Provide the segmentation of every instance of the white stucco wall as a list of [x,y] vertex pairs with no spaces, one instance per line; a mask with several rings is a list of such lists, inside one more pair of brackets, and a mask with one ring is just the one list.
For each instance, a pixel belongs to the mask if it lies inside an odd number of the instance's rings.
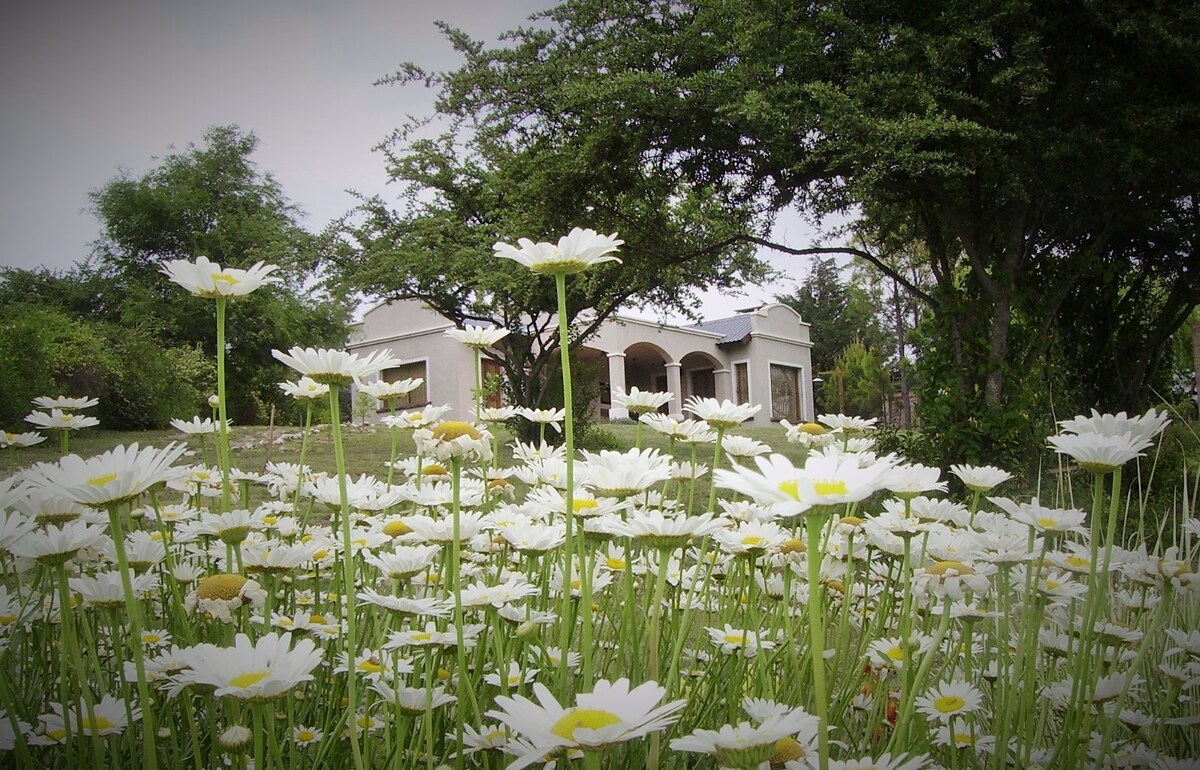
[[[751,332],[747,341],[719,345],[724,334],[703,329],[668,326],[642,319],[618,316],[605,324],[584,346],[590,355],[602,360],[602,381],[628,390],[631,385],[654,388],[654,383],[626,382],[626,366],[635,377],[654,373],[654,379],[663,380],[676,395],[669,411],[681,415],[684,401],[691,393],[693,371],[701,387],[711,382],[715,398],[734,399],[734,364],[747,363],[750,402],[763,405],[761,411],[749,424],[760,426],[772,425],[770,365],[776,363],[800,369],[802,419],[813,420],[810,328],[793,309],[778,303],[761,307],[749,315]],[[454,417],[468,419],[472,410],[473,353],[444,334],[453,324],[415,301],[383,304],[367,312],[347,348],[365,355],[386,348],[406,362],[426,360],[426,380],[431,403],[452,405]],[[623,417],[619,410],[614,410],[612,417]]]

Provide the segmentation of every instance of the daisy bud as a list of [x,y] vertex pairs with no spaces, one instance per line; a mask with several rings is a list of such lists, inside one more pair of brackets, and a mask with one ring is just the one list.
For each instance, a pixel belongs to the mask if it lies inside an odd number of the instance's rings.
[[251,744],[253,739],[253,733],[249,728],[239,725],[235,725],[227,728],[219,735],[218,742],[222,749],[228,753],[240,752]]

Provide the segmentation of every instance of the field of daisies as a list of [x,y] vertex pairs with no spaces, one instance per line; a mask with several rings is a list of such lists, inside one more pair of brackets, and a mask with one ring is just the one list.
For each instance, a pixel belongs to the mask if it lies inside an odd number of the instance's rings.
[[[874,449],[871,421],[837,415],[786,428],[799,462],[737,432],[761,406],[690,398],[685,420],[659,414],[672,394],[632,391],[614,399],[638,419],[635,447],[626,451],[576,452],[569,408],[524,415],[563,433],[566,442],[499,445],[496,429],[519,410],[482,407],[452,417],[439,407],[387,414],[383,424],[416,453],[378,458],[377,475],[346,474],[338,394],[355,383],[386,405],[420,383],[379,381],[396,358],[298,347],[274,353],[298,378],[280,386],[297,399],[330,403],[335,474],[313,473],[301,448],[299,462],[231,468],[224,363],[219,353],[214,416],[175,424],[216,456],[213,467],[181,442],[160,447],[120,446],[92,458],[70,454],[70,433],[94,424],[89,399],[47,395],[28,420],[45,433],[1,434],[10,451],[52,435],[62,443],[58,462],[27,464],[0,484],[0,765],[24,768],[544,768],[868,770],[1148,767],[1163,770],[1200,767],[1200,644],[1196,538],[1200,531],[1187,488],[1171,511],[1141,511],[1129,481],[1168,423],[1165,413],[1082,416],[1062,421],[1046,450],[1091,490],[1079,498],[1063,483],[1038,498],[1006,497],[1007,471],[989,466],[926,467]],[[556,243],[496,244],[496,255],[528,266],[531,280],[555,280],[563,319],[567,280],[615,257],[621,240],[577,229]],[[274,282],[271,265],[231,270],[202,259],[166,263],[165,276],[213,307],[221,352],[227,303]],[[450,333],[478,354],[502,342],[505,330],[467,328]],[[563,356],[565,402],[571,404],[569,361]],[[667,450],[643,448],[652,434],[666,438]]]

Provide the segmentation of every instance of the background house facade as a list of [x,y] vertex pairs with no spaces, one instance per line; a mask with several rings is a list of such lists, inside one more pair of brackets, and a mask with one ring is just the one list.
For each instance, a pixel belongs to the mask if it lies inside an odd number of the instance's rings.
[[[612,393],[631,389],[668,391],[675,395],[663,412],[682,416],[684,402],[693,395],[762,405],[762,409],[747,425],[769,426],[784,418],[795,423],[814,419],[810,328],[793,309],[781,304],[769,304],[728,317],[686,326],[665,325],[654,321],[618,315],[605,322],[579,350],[579,359],[599,363],[602,395],[595,406],[601,419],[620,420],[630,417],[624,409],[612,405]],[[412,409],[430,403],[452,405],[452,416],[465,419],[472,413],[473,351],[444,335],[454,324],[415,301],[398,301],[379,305],[366,313],[356,328],[347,349],[363,354],[388,348],[405,363],[380,375],[386,380],[420,377],[426,382],[400,406]],[[485,372],[499,369],[485,359]]]

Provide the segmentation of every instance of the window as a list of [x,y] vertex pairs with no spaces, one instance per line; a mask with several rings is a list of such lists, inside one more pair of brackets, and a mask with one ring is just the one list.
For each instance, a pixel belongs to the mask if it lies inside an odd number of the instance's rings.
[[800,394],[800,369],[782,365],[770,364],[770,373],[772,418],[776,421],[786,419],[793,423],[797,423],[801,421]]
[[[428,391],[427,368],[425,360],[403,364],[398,367],[383,370],[380,378],[389,383],[411,378],[419,378],[423,381],[419,386],[407,394],[395,400],[395,409],[407,409],[424,406],[429,403],[427,395]],[[390,404],[381,403],[379,411],[390,411]]]
[[739,404],[745,404],[750,402],[748,376],[748,364],[744,362],[734,364],[735,394],[735,401]]
[[503,371],[499,362],[483,357],[481,364],[481,374],[486,395],[484,406],[490,408],[498,408],[502,406],[503,376]]

